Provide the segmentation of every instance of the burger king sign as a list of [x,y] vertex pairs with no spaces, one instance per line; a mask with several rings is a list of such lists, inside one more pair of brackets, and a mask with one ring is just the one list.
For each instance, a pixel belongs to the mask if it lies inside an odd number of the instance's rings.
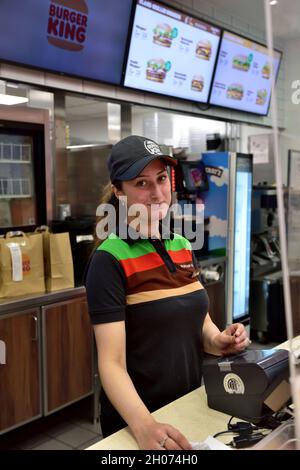
[[88,21],[88,8],[85,0],[51,0],[49,8],[49,14],[47,30],[47,37],[50,44],[59,48],[66,49],[72,51],[79,51],[83,49],[86,36]]

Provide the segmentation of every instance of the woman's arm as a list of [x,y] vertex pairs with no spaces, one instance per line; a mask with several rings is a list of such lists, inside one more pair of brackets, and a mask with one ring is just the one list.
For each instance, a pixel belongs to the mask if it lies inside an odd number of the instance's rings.
[[138,444],[141,449],[163,449],[159,443],[163,441],[168,437],[165,443],[165,447],[169,450],[191,449],[191,446],[184,436],[176,429],[169,425],[156,422],[148,410],[139,396],[129,375],[126,368],[126,346],[125,321],[100,324],[94,326],[98,355],[98,363],[101,380],[102,385],[110,401],[118,412],[127,423],[136,439]]
[[238,353],[245,349],[250,343],[244,325],[237,323],[231,325],[221,332],[211,319],[209,314],[207,313],[204,321],[202,333],[203,335],[203,343],[204,351],[210,354],[217,355],[225,355]]

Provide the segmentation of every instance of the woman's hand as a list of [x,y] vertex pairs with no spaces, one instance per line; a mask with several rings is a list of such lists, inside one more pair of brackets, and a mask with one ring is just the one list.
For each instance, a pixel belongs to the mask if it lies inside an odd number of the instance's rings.
[[177,429],[172,426],[168,424],[160,423],[153,420],[153,422],[141,427],[138,431],[135,432],[135,437],[140,449],[145,450],[191,450],[192,448],[190,444],[186,438]]
[[229,326],[221,332],[215,335],[212,341],[214,348],[222,355],[227,355],[234,354],[238,353],[242,351],[251,343],[247,335],[244,325],[239,323],[236,323]]

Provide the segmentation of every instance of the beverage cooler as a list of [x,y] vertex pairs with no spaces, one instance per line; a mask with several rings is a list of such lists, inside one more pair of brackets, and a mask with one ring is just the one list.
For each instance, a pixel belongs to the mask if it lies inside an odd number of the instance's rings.
[[203,194],[203,201],[205,205],[205,217],[209,219],[208,229],[209,233],[208,244],[208,250],[211,255],[226,256],[226,323],[230,324],[234,322],[248,321],[249,315],[250,260],[251,228],[251,204],[252,182],[252,155],[228,152],[203,153],[202,158],[209,181],[209,190]]

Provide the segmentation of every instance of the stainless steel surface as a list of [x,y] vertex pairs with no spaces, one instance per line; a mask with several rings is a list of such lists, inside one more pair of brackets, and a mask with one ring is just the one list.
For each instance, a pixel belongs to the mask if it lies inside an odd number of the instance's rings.
[[118,142],[121,138],[121,107],[119,104],[113,103],[107,103],[107,130],[108,140],[110,143],[114,143]]
[[[55,129],[54,135],[55,145],[55,152],[53,160],[53,168],[54,172],[53,185],[53,194],[56,205],[68,202],[68,184],[65,183],[68,181],[67,164],[66,139],[66,116],[65,93],[57,90],[54,95],[54,107]],[[54,208],[54,213],[57,213],[57,207]]]
[[92,147],[69,150],[67,151],[68,181],[68,200],[71,205],[71,212],[74,217],[89,216],[95,216],[97,207],[100,202],[100,198],[103,187],[107,184],[109,177],[107,166],[107,159],[112,147],[111,143],[110,144],[96,145]]
[[27,309],[34,307],[39,307],[43,305],[51,304],[56,302],[66,300],[80,296],[85,293],[85,286],[81,286],[72,289],[68,289],[55,292],[23,297],[19,297],[8,299],[0,299],[0,317],[3,315],[16,313],[14,312]]
[[132,134],[132,105],[127,103],[122,103],[121,106],[121,138],[124,138]]
[[283,292],[282,279],[282,271],[278,271],[264,276],[258,276],[254,279],[251,280],[250,314],[250,324],[251,328],[261,341],[281,342],[286,341],[287,337],[284,314]]

